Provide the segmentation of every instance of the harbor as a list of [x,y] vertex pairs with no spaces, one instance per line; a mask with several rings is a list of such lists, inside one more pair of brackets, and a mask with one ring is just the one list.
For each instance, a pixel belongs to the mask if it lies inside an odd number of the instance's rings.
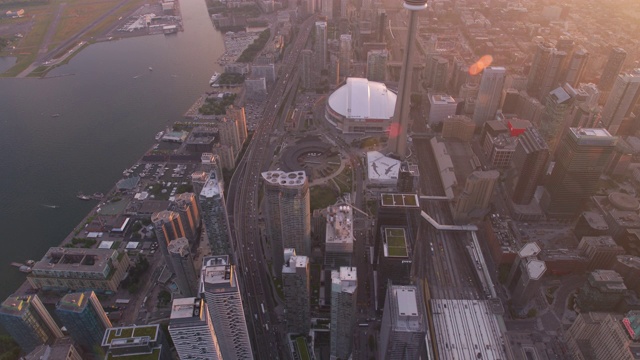
[[[184,31],[172,36],[136,36],[116,41],[106,41],[87,46],[68,63],[50,71],[46,81],[11,79],[0,80],[0,104],[3,110],[3,132],[0,136],[4,145],[11,150],[0,155],[2,168],[11,170],[0,181],[0,198],[3,202],[0,218],[7,238],[18,239],[0,255],[0,262],[5,264],[0,292],[4,298],[20,288],[25,279],[25,274],[9,268],[11,262],[22,262],[30,258],[38,260],[50,247],[59,245],[79,224],[84,225],[92,208],[101,202],[94,200],[85,201],[75,198],[79,190],[90,196],[95,192],[108,193],[124,169],[132,165],[155,144],[154,135],[181,117],[198,96],[209,88],[209,79],[215,71],[222,72],[216,61],[224,50],[222,35],[212,27],[204,2],[182,2],[179,9],[185,18]],[[185,51],[199,56],[184,57]],[[137,80],[132,77],[142,74]]]

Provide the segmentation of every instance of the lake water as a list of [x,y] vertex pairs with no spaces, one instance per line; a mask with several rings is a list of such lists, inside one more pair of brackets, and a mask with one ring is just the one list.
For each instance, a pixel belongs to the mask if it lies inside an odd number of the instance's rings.
[[[53,71],[48,75],[75,74],[47,79],[0,79],[0,230],[0,302],[13,292],[25,279],[25,275],[9,265],[11,261],[23,262],[27,259],[39,260],[49,247],[57,245],[82,219],[96,203],[79,201],[75,196],[79,190],[86,193],[107,192],[121,176],[123,170],[133,164],[152,145],[156,133],[177,120],[208,87],[208,82],[213,72],[222,70],[215,62],[224,51],[223,36],[213,28],[203,0],[181,0],[184,32],[172,36],[157,35],[94,44],[83,50],[66,65]],[[0,60],[0,70],[13,59]],[[60,206],[53,209],[44,205]]]

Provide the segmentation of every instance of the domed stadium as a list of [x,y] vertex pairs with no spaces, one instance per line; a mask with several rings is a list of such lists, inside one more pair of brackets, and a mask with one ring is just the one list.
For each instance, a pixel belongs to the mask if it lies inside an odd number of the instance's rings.
[[384,83],[369,81],[364,78],[347,78],[346,83],[330,95],[325,108],[325,119],[343,133],[380,133],[387,130],[394,112],[397,95],[386,87]]

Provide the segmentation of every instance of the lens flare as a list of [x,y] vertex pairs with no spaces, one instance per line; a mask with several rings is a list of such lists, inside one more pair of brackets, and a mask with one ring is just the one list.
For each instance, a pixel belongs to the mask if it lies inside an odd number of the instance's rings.
[[486,67],[490,66],[494,58],[490,55],[483,55],[477,62],[470,66],[469,71],[470,75],[477,75],[483,71]]
[[389,139],[398,137],[400,133],[400,124],[398,123],[391,123],[389,126]]

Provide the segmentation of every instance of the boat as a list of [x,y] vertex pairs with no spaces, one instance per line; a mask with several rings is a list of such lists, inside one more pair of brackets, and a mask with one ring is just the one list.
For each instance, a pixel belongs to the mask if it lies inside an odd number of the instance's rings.
[[26,265],[24,265],[19,267],[19,271],[26,273],[30,273],[32,272],[32,268]]
[[57,205],[41,204],[41,205],[45,207],[54,209],[60,207]]
[[104,196],[104,194],[99,192],[97,192],[92,195],[91,196],[92,199],[97,200],[101,200]]
[[220,76],[221,74],[217,72],[214,72],[214,73],[210,80],[210,86],[213,86]]
[[61,114],[57,113],[53,114],[51,114],[51,117],[56,118],[61,116]]
[[91,197],[87,195],[85,195],[81,192],[79,192],[76,196],[78,199],[88,201],[86,200],[91,200]]
[[26,261],[26,265],[30,267],[33,267],[35,265],[35,261],[30,259]]
[[156,142],[157,141],[160,141],[163,135],[164,135],[164,131],[161,131],[157,133],[155,137]]
[[150,70],[148,71],[153,71],[153,68],[151,67],[147,68]]

